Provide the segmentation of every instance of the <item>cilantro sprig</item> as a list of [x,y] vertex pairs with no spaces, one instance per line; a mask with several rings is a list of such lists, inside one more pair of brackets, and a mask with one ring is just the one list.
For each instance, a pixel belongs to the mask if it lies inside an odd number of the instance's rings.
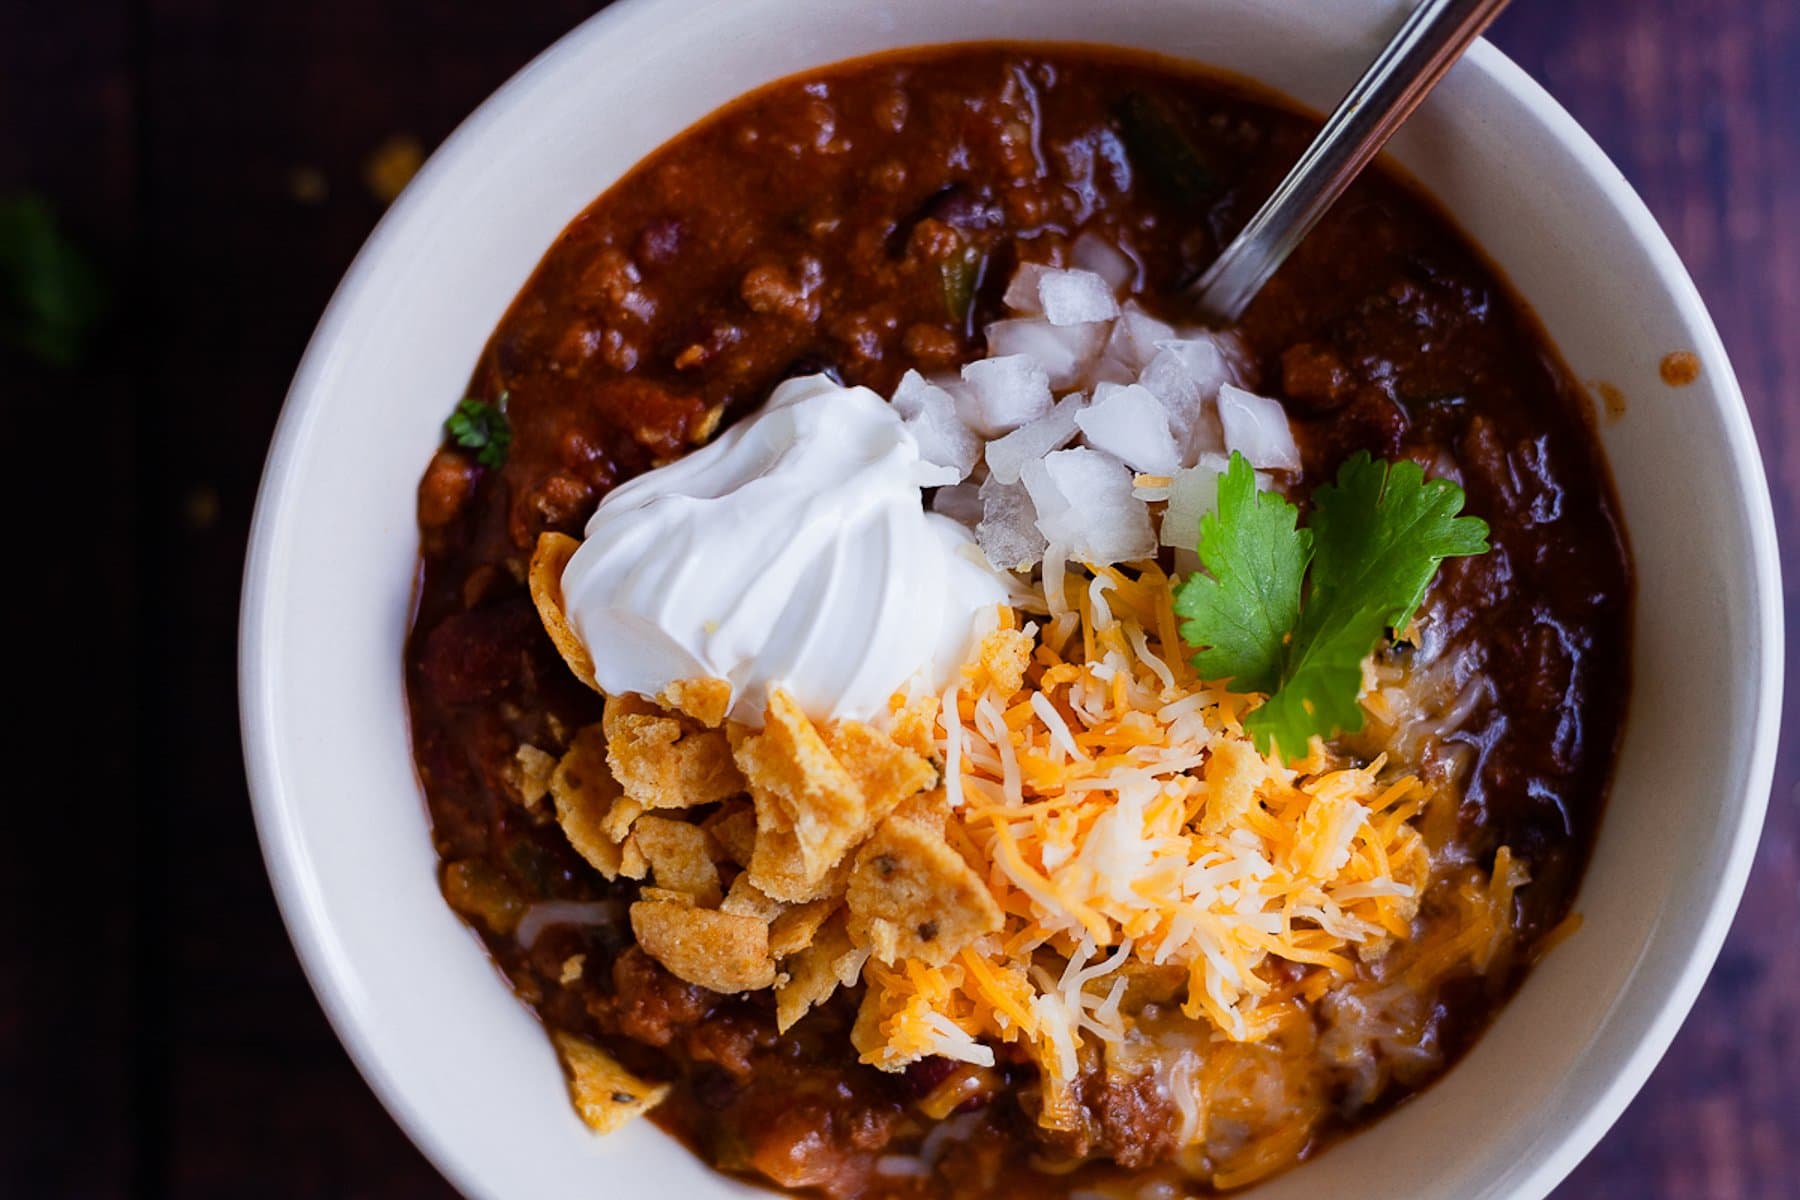
[[462,400],[445,423],[446,432],[457,445],[476,452],[476,460],[483,466],[495,468],[504,464],[513,437],[506,411],[508,393],[502,392],[494,404],[473,397]]
[[1235,452],[1218,485],[1218,510],[1202,519],[1198,553],[1207,574],[1193,574],[1178,587],[1175,604],[1183,639],[1196,648],[1193,664],[1204,677],[1226,680],[1231,691],[1268,696],[1242,723],[1261,753],[1277,752],[1290,762],[1305,757],[1311,739],[1360,730],[1363,716],[1359,700],[1362,661],[1390,631],[1406,628],[1444,558],[1480,554],[1488,550],[1486,522],[1459,514],[1466,499],[1461,488],[1446,480],[1427,480],[1416,462],[1385,463],[1360,452],[1343,463],[1335,480],[1315,491],[1309,524],[1300,528],[1297,508],[1277,494],[1259,492],[1249,462]]

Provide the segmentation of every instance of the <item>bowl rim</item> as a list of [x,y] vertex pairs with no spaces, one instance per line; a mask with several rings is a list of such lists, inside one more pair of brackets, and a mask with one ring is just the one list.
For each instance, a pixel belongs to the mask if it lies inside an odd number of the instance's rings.
[[[280,914],[310,985],[339,1041],[386,1111],[452,1185],[466,1195],[488,1194],[480,1172],[416,1105],[363,1021],[346,975],[350,970],[319,911],[316,876],[291,818],[292,801],[283,786],[271,700],[270,631],[266,620],[282,521],[295,481],[295,452],[324,402],[320,385],[337,343],[352,333],[349,310],[372,276],[381,271],[401,230],[424,219],[439,199],[451,163],[472,153],[505,114],[540,97],[559,69],[647,9],[680,10],[700,0],[617,0],[555,40],[482,102],[438,147],[403,194],[378,221],[334,291],[306,347],[282,407],[260,481],[245,561],[239,616],[240,732],[256,830]],[[1620,170],[1559,102],[1499,49],[1482,39],[1473,46],[1459,69],[1483,72],[1590,170],[1607,201],[1700,336],[1693,350],[1716,391],[1723,441],[1734,466],[1749,545],[1757,635],[1762,649],[1755,689],[1757,716],[1728,855],[1681,965],[1644,1032],[1597,1100],[1513,1191],[1518,1198],[1542,1197],[1588,1154],[1641,1088],[1681,1027],[1722,947],[1746,884],[1769,802],[1780,730],[1784,653],[1780,562],[1773,509],[1760,454],[1743,395],[1710,313],[1665,232]]]

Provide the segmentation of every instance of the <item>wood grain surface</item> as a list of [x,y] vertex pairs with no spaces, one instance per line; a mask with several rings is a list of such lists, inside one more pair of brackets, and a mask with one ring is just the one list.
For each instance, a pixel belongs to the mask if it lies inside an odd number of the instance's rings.
[[[67,374],[0,357],[14,586],[54,636],[15,623],[11,709],[27,712],[0,855],[0,1195],[27,1197],[410,1197],[452,1193],[374,1101],[321,1017],[275,913],[251,824],[237,742],[234,678],[238,577],[262,456],[292,369],[331,290],[383,207],[363,176],[372,154],[395,138],[429,149],[499,83],[598,4],[347,0],[276,4],[199,0],[0,0],[0,192],[24,187],[48,196],[112,281],[113,317],[87,363]],[[1774,491],[1787,578],[1800,574],[1800,4],[1789,0],[1517,0],[1492,36],[1591,130],[1668,229],[1719,323],[1746,393]],[[1558,1195],[1566,1200],[1769,1200],[1800,1195],[1800,748],[1786,739],[1761,852],[1731,939],[1684,1030],[1640,1097]]]

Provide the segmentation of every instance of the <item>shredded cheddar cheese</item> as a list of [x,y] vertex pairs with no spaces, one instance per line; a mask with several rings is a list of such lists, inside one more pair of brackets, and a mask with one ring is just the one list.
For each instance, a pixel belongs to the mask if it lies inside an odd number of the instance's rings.
[[[1022,1043],[1045,1077],[1041,1123],[1056,1127],[1087,1054],[1127,1061],[1145,1037],[1127,997],[1138,979],[1170,979],[1193,1051],[1162,1059],[1185,1145],[1204,1140],[1210,1104],[1231,1090],[1231,1064],[1311,1078],[1317,1037],[1305,1008],[1335,997],[1383,1014],[1389,1030],[1427,1016],[1406,1003],[1456,968],[1484,971],[1510,937],[1512,893],[1525,874],[1503,849],[1490,878],[1465,867],[1452,890],[1458,919],[1416,943],[1420,899],[1434,882],[1433,856],[1419,821],[1428,808],[1457,798],[1378,759],[1363,764],[1335,759],[1318,740],[1293,768],[1257,753],[1240,721],[1257,700],[1195,677],[1176,636],[1170,580],[1151,564],[1138,571],[1061,569],[1052,554],[1038,621],[1002,608],[956,683],[939,696],[934,735],[950,812],[944,836],[985,882],[1006,921],[943,966],[868,963],[856,1044],[863,1061],[892,1071],[929,1054],[991,1066],[994,1044]],[[1290,1162],[1328,1105],[1314,1094],[1271,1134],[1237,1151],[1214,1177],[1219,1187],[1238,1186]]]

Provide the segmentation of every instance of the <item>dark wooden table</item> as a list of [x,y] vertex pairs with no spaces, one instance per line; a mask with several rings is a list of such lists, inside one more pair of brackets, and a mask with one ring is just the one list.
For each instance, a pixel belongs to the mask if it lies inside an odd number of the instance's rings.
[[[238,571],[263,452],[291,371],[330,290],[383,207],[364,177],[372,154],[395,137],[429,147],[528,58],[599,5],[572,0],[447,4],[437,0],[317,0],[304,4],[179,0],[0,0],[0,191],[24,186],[48,196],[113,280],[115,315],[103,342],[73,374],[4,359],[0,382],[15,586],[58,636],[18,622],[10,640],[12,711],[32,714],[15,748],[0,859],[0,1192],[10,1196],[263,1197],[443,1196],[450,1190],[377,1105],[327,1028],[292,955],[262,873],[239,762],[233,677]],[[1721,326],[1752,408],[1784,533],[1787,578],[1800,572],[1800,5],[1791,0],[1518,0],[1494,37],[1569,107],[1636,183],[1686,259]],[[1559,1196],[1728,1200],[1800,1196],[1800,793],[1800,750],[1789,740],[1756,870],[1730,942],[1686,1027],[1648,1087]]]

